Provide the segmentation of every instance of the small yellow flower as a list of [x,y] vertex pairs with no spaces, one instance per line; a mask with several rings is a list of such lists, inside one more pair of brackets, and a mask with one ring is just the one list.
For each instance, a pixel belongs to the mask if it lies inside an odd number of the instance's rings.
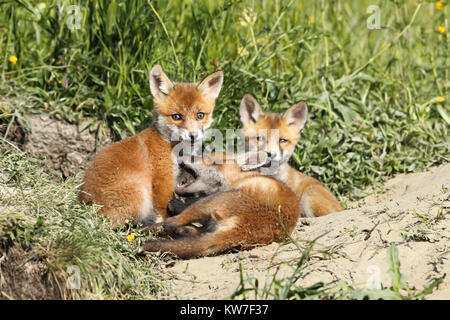
[[314,24],[315,22],[315,20],[313,16],[311,16],[309,20],[310,24]]
[[440,102],[444,102],[446,100],[445,97],[439,97],[435,99],[437,100],[435,101]]
[[127,240],[130,241],[134,240],[135,236],[134,237],[134,233],[131,233],[127,235]]
[[119,3],[118,6],[121,7],[123,6],[123,3]]
[[443,26],[438,26],[436,29],[439,33],[444,34],[446,31],[445,27]]
[[443,3],[441,1],[437,1],[436,3],[435,1],[435,9],[437,10],[441,10],[443,7]]
[[299,3],[298,6],[298,7],[300,10],[303,9],[303,3]]
[[143,44],[143,41],[139,41],[139,46]]
[[13,55],[9,57],[9,62],[10,62],[15,65],[17,63],[18,59],[15,55]]
[[62,80],[58,80],[58,84],[62,84]]

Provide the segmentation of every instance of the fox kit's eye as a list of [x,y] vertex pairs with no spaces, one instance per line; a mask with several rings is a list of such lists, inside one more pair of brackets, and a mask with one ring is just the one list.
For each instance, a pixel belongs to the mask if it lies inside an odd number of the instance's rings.
[[257,136],[256,139],[258,141],[264,141],[264,137],[262,136]]
[[281,138],[280,138],[279,142],[282,143],[286,143],[289,141],[287,139]]
[[182,115],[177,113],[178,114],[172,114],[171,116],[174,121],[178,121],[182,120]]
[[197,119],[201,120],[204,119],[205,115],[203,112],[199,112],[198,114],[197,112]]

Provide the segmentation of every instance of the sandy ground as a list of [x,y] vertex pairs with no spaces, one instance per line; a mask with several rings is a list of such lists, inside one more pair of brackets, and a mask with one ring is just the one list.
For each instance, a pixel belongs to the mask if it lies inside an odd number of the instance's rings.
[[[443,283],[427,299],[450,299],[450,164],[446,164],[426,172],[397,176],[385,183],[386,193],[371,195],[359,202],[351,205],[352,209],[318,218],[301,218],[292,236],[303,249],[306,245],[303,240],[312,240],[321,235],[326,234],[317,241],[304,273],[298,284],[306,286],[321,281],[326,283],[337,279],[363,287],[380,279],[382,287],[391,287],[391,279],[388,272],[387,252],[390,245],[395,244],[398,249],[401,266],[400,270],[412,290],[420,290],[435,277],[448,273]],[[247,251],[184,261],[176,260],[167,264],[166,271],[169,295],[160,297],[172,299],[225,299],[238,287],[240,278],[239,265],[242,265],[244,277],[255,277],[262,284],[278,269],[278,278],[291,275],[293,269],[288,264],[299,260],[302,252],[292,243],[284,246],[274,243],[268,246],[262,247]],[[333,253],[328,255],[323,252]]]

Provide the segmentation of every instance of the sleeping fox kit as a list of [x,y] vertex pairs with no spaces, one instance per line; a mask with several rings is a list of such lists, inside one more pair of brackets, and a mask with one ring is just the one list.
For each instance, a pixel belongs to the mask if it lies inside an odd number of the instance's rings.
[[109,218],[114,226],[121,224],[128,218],[133,218],[134,222],[152,222],[158,215],[167,218],[167,205],[173,193],[178,167],[172,154],[174,137],[183,142],[193,143],[201,139],[204,132],[212,123],[212,113],[223,82],[223,71],[217,71],[198,83],[191,83],[173,82],[164,72],[160,65],[155,65],[150,72],[150,88],[154,103],[154,121],[152,126],[136,135],[115,143],[104,149],[98,154],[86,172],[79,193],[79,201],[84,202],[92,202],[102,206],[99,213]]
[[[236,162],[212,161],[198,161],[182,164],[182,170],[191,174],[191,179],[185,179],[185,175],[181,175],[179,183],[175,189],[176,193],[183,196],[192,195],[207,195],[189,206],[178,215],[168,218],[161,223],[149,228],[155,230],[162,229],[163,234],[175,239],[152,240],[142,246],[143,251],[156,251],[169,252],[181,258],[190,258],[216,254],[237,247],[245,249],[260,245],[283,241],[292,233],[299,216],[299,206],[297,197],[285,184],[271,177],[265,176],[255,171],[245,172],[240,170],[239,166]],[[218,159],[223,154],[215,154],[213,158]],[[211,162],[223,163],[211,166]]]

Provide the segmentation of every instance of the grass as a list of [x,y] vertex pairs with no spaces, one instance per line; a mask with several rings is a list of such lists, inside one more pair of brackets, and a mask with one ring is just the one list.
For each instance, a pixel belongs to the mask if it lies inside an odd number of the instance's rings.
[[240,266],[240,282],[238,287],[230,296],[231,299],[255,299],[294,300],[317,299],[332,299],[339,300],[346,299],[369,300],[412,300],[423,299],[430,294],[441,284],[446,276],[446,274],[430,280],[428,285],[420,291],[411,288],[400,271],[400,264],[397,247],[393,244],[389,247],[387,254],[387,260],[389,267],[389,272],[391,279],[391,286],[382,288],[368,289],[362,289],[362,284],[350,284],[343,281],[335,281],[328,283],[318,282],[306,287],[298,284],[298,280],[304,276],[304,270],[308,263],[309,256],[313,253],[314,245],[320,237],[306,243],[308,244],[302,250],[296,242],[296,246],[302,251],[300,257],[296,263],[290,266],[293,268],[291,275],[287,277],[279,277],[277,273],[279,269],[262,285],[254,278],[244,278],[241,263]]
[[[254,94],[266,110],[281,111],[297,100],[307,99],[310,107],[310,117],[292,163],[304,172],[319,178],[344,199],[357,199],[365,188],[384,180],[389,175],[420,170],[449,160],[448,128],[450,123],[447,105],[448,83],[448,6],[445,1],[439,11],[433,2],[407,1],[317,1],[310,3],[303,1],[142,1],[70,1],[80,8],[80,29],[70,30],[66,23],[73,23],[73,12],[68,10],[68,2],[49,1],[17,0],[2,2],[0,15],[1,71],[0,94],[12,96],[33,95],[32,107],[41,112],[48,112],[101,133],[108,126],[120,137],[135,133],[148,125],[151,118],[152,102],[148,86],[148,72],[155,63],[162,64],[170,76],[176,79],[197,80],[214,70],[216,65],[225,72],[225,83],[215,111],[215,128],[239,128],[237,106],[245,92]],[[366,11],[370,4],[379,5],[381,28],[372,30],[365,26],[370,15]],[[17,57],[16,65],[8,60],[12,55]],[[437,31],[439,26],[446,28],[443,33]]]
[[[57,183],[42,176],[42,160],[33,159],[0,142],[0,257],[6,257],[7,261],[2,263],[0,278],[11,280],[13,276],[7,265],[10,250],[19,246],[23,254],[22,261],[16,262],[34,265],[43,262],[45,270],[42,276],[37,282],[50,281],[57,289],[57,293],[53,295],[49,292],[41,292],[42,296],[48,298],[81,299],[153,299],[165,289],[162,282],[157,260],[149,256],[136,256],[143,236],[127,225],[116,231],[112,230],[110,223],[95,213],[96,207],[80,205],[76,199],[77,191],[76,181],[72,179]],[[19,281],[16,285],[29,288],[24,297],[19,293],[10,291],[3,281],[0,282],[0,298],[24,298],[33,291],[29,287],[40,283],[34,283],[31,275],[23,283]],[[80,289],[67,289],[66,282],[70,276],[70,266],[77,266],[80,271]],[[134,240],[130,241],[126,238],[132,230],[135,234]]]

